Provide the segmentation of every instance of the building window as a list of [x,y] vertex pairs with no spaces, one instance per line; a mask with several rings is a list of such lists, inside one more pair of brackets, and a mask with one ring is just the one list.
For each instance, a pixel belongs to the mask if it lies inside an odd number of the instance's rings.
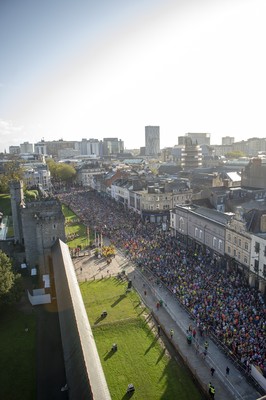
[[183,233],[184,231],[184,221],[182,217],[180,217],[179,222],[179,231],[180,229]]
[[203,237],[203,232],[201,229],[199,232],[199,238],[202,239]]
[[264,256],[266,256],[266,247],[265,245],[264,252]]
[[237,242],[237,239],[238,238],[234,237],[234,244],[238,243]]
[[235,258],[236,254],[236,250],[234,248],[234,252],[233,253]]
[[266,278],[266,266],[264,263],[263,268],[263,277]]
[[258,253],[260,252],[260,244],[257,242],[255,242],[255,252]]
[[[245,242],[245,250],[248,250],[248,244],[249,243]],[[266,247],[265,248],[266,250]],[[265,253],[265,255],[266,255],[266,254]]]
[[238,243],[241,248],[241,240],[240,238],[238,242],[240,243]]
[[228,233],[228,241],[231,241],[231,235],[232,234]]
[[231,253],[231,249],[229,245],[228,247],[228,254],[230,254]]
[[221,250],[222,250],[222,244],[223,244],[222,240],[219,240],[218,245],[218,249]]
[[213,248],[216,248],[217,246],[217,239],[215,236],[213,239]]
[[247,257],[245,255],[244,259],[244,263],[247,264]]
[[238,258],[240,261],[241,256],[240,252],[238,252]]
[[257,274],[259,271],[259,262],[256,258],[254,265],[254,270]]
[[198,228],[195,228],[195,236],[197,239],[198,235]]

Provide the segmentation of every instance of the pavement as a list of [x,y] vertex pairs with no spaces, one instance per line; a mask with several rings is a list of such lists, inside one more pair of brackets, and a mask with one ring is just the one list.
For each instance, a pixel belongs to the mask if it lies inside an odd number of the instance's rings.
[[[191,372],[200,384],[204,392],[207,393],[209,382],[211,382],[215,388],[215,400],[229,400],[233,399],[246,400],[256,400],[262,396],[246,378],[235,366],[227,356],[223,353],[209,337],[201,337],[197,330],[196,339],[192,341],[192,344],[188,344],[186,336],[189,326],[195,326],[190,316],[181,306],[167,288],[162,285],[158,285],[155,278],[145,271],[139,269],[119,251],[109,266],[104,258],[96,258],[93,251],[88,254],[88,252],[73,259],[73,261],[78,281],[82,282],[87,280],[96,279],[102,279],[108,277],[115,276],[123,271],[132,282],[133,286],[140,296],[143,302],[150,310],[153,314],[155,319],[178,352],[188,366]],[[204,354],[204,342],[207,340],[209,344],[206,357]],[[158,310],[157,303],[161,300],[163,304]],[[173,329],[174,333],[172,339],[170,339],[170,330]],[[229,375],[226,375],[226,367],[228,366],[230,370]],[[211,373],[211,368],[216,369],[212,377]]]

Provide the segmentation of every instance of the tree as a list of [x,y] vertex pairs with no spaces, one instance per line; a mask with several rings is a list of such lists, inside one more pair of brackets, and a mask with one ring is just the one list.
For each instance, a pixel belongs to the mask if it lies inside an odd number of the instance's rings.
[[60,180],[67,181],[71,180],[75,177],[76,173],[76,172],[75,168],[71,165],[63,163],[60,163],[57,169],[57,173],[59,177]]
[[231,159],[237,159],[241,157],[245,157],[247,155],[244,152],[240,151],[234,151],[230,152],[224,155],[228,158]]
[[12,304],[16,302],[20,299],[22,292],[21,278],[20,274],[15,274],[13,271],[11,262],[7,255],[0,250],[0,306],[4,304]]
[[76,172],[75,168],[71,165],[64,163],[57,163],[53,160],[48,158],[47,162],[52,178],[57,182],[62,181],[66,182],[71,180],[75,177],[76,173]]
[[16,161],[9,161],[4,164],[4,174],[1,175],[0,184],[0,192],[3,193],[9,193],[9,184],[11,180],[22,180],[23,176],[23,170],[20,165],[21,164]]

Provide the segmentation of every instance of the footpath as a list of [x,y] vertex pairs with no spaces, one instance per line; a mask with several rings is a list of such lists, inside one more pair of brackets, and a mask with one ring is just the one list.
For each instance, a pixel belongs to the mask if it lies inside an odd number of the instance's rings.
[[[170,337],[170,330],[173,330],[173,336],[171,342],[190,369],[195,378],[200,382],[203,389],[207,394],[210,381],[215,388],[215,399],[218,400],[256,400],[262,396],[246,379],[229,359],[214,343],[209,336],[201,337],[197,329],[196,337],[190,345],[187,341],[187,331],[190,326],[196,327],[194,323],[187,312],[183,309],[171,293],[162,285],[158,285],[155,279],[134,266],[130,261],[126,259],[122,253],[118,252],[112,262],[108,265],[105,259],[101,258],[97,259],[92,252],[90,255],[86,255],[73,259],[74,266],[76,271],[77,279],[81,281],[104,278],[114,276],[120,273],[125,273],[135,289],[139,294],[143,302],[150,310],[153,314],[156,321],[160,325],[166,336]],[[208,342],[208,348],[206,356],[204,353],[204,346],[206,339]],[[227,366],[229,369],[229,374],[225,374]],[[158,302],[162,302],[162,306],[158,307]],[[211,367],[215,370],[212,376]]]

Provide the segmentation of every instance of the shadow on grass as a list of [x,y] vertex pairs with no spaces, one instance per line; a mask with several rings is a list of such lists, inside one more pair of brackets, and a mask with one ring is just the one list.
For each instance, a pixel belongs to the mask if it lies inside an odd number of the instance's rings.
[[140,313],[136,315],[140,316],[147,311],[146,310],[144,307],[140,312]]
[[107,352],[107,353],[104,357],[104,361],[106,361],[112,357],[116,352],[115,350],[111,349],[111,350]]
[[115,283],[116,286],[123,285],[125,284],[125,280],[124,280],[120,278],[117,278],[116,276],[115,280],[116,278]]
[[[152,319],[152,315],[150,313],[144,320],[144,322],[143,320],[144,325],[150,324],[150,323]],[[154,323],[152,327],[151,326],[151,331],[153,327],[154,329]]]
[[157,334],[156,338],[155,336],[152,342],[145,352],[144,355],[145,355],[155,346],[157,341],[158,341],[159,337]]
[[135,392],[128,392],[130,393],[125,393],[125,395],[123,396],[121,400],[125,400],[129,399],[133,397]]
[[142,304],[141,301],[139,301],[134,308],[137,308]]
[[114,307],[118,304],[125,298],[126,298],[126,294],[121,294],[123,295],[120,295],[118,299],[110,306],[113,307]]
[[166,348],[164,348],[161,352],[161,353],[158,358],[156,362],[157,365],[165,355],[166,351]]
[[100,316],[94,323],[94,325],[96,325],[105,319],[106,319],[107,315],[103,316]]

